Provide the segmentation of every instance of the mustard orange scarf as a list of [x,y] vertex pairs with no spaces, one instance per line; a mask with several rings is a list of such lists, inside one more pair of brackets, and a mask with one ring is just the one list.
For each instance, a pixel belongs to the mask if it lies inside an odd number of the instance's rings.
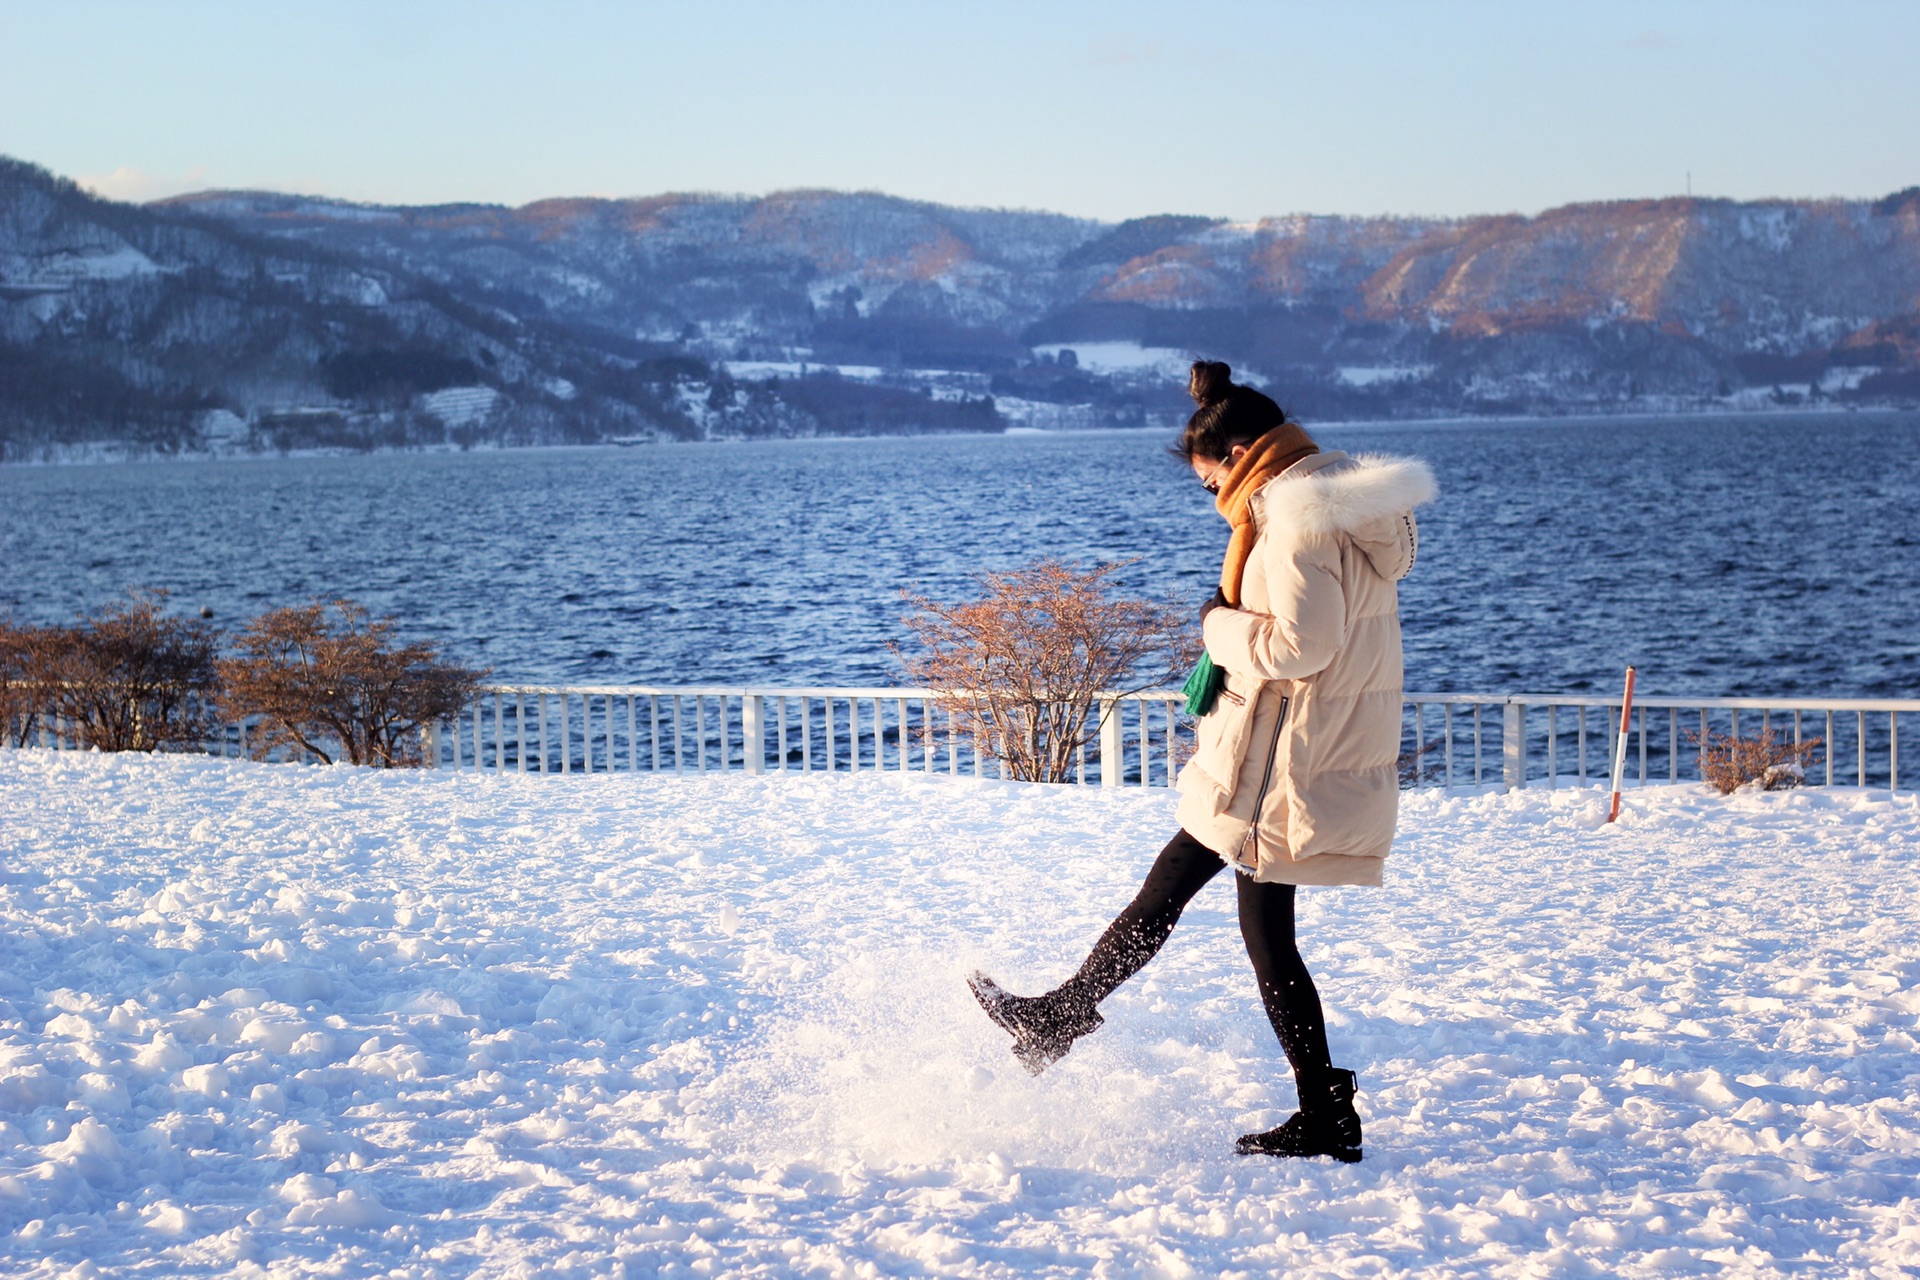
[[1239,607],[1243,575],[1256,539],[1250,507],[1251,498],[1270,480],[1304,458],[1318,452],[1318,446],[1299,425],[1286,422],[1254,440],[1222,483],[1215,504],[1232,529],[1220,576],[1220,587],[1230,607]]

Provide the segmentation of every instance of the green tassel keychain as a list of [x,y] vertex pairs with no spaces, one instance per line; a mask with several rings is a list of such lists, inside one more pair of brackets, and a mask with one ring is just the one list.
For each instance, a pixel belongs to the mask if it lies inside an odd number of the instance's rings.
[[1212,662],[1210,656],[1204,650],[1194,670],[1181,690],[1186,697],[1186,710],[1189,715],[1204,716],[1212,710],[1226,682],[1226,673]]

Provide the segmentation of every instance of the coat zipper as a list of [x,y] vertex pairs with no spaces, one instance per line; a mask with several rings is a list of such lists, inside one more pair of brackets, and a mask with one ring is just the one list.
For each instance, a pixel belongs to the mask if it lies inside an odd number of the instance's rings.
[[1265,797],[1270,788],[1278,744],[1283,733],[1290,702],[1290,696],[1282,696],[1279,717],[1269,749],[1261,786],[1257,794],[1252,821],[1241,845],[1243,851],[1250,840],[1253,846],[1253,867],[1257,872],[1259,843],[1258,828]]

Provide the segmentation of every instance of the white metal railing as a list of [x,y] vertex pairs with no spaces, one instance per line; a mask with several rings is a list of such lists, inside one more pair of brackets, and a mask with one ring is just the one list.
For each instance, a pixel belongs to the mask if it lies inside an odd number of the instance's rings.
[[[573,686],[492,686],[459,722],[438,726],[428,754],[439,767],[555,772],[744,770],[748,772],[887,770],[1001,776],[991,752],[980,752],[928,689],[884,687],[758,690],[727,687]],[[1407,785],[1582,785],[1599,780],[1612,756],[1621,699],[1602,695],[1409,694],[1404,695],[1402,774]],[[1920,712],[1920,700],[1701,698],[1640,696],[1630,728],[1640,783],[1698,778],[1697,747],[1689,732],[1735,734],[1771,726],[1796,743],[1821,738],[1807,781],[1899,788],[1899,715]],[[1076,763],[1075,782],[1170,786],[1193,741],[1177,689],[1102,696],[1096,708],[1101,724]]]
[[[426,741],[427,762],[439,768],[558,773],[627,771],[650,772],[908,771],[1002,777],[992,751],[983,751],[930,689],[906,687],[823,687],[768,690],[718,686],[693,687],[489,685],[461,717],[432,726]],[[1073,781],[1171,786],[1192,735],[1178,711],[1185,698],[1175,689],[1101,696],[1093,745],[1078,752]]]
[[[1403,776],[1415,784],[1470,785],[1493,781],[1510,788],[1542,783],[1549,787],[1603,781],[1613,756],[1622,703],[1620,696],[1555,694],[1459,695],[1407,693]],[[1629,727],[1629,781],[1646,783],[1698,779],[1698,745],[1710,734],[1751,735],[1769,728],[1796,745],[1820,739],[1809,760],[1808,784],[1900,787],[1899,735],[1901,714],[1920,714],[1920,699],[1715,698],[1636,695],[1633,705],[1634,721]]]
[[[429,727],[422,736],[427,765],[444,769],[550,773],[908,771],[986,777],[1003,776],[991,752],[982,751],[929,689],[900,687],[743,688],[737,687],[491,685],[460,717]],[[1561,694],[1444,694],[1404,694],[1401,771],[1406,786],[1564,786],[1604,781],[1619,728],[1619,696]],[[1695,698],[1636,696],[1629,740],[1630,782],[1676,782],[1699,777],[1695,734],[1743,734],[1769,727],[1798,745],[1817,737],[1806,782],[1901,788],[1899,740],[1902,714],[1920,715],[1920,699]],[[1075,763],[1074,782],[1169,787],[1193,744],[1179,691],[1167,689],[1101,696],[1096,709],[1101,721]],[[215,755],[245,756],[257,739],[251,722],[220,725],[204,748]],[[73,727],[43,715],[22,744],[61,750],[79,746]],[[9,746],[21,738],[19,722],[5,726]],[[274,758],[299,758],[283,747]]]

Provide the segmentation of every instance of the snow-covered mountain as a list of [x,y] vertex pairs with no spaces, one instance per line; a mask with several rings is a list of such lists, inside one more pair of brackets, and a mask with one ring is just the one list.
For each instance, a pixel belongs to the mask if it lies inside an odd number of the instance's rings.
[[140,208],[96,200],[28,165],[0,162],[0,406],[11,453],[47,440],[144,432],[157,441],[221,434],[252,447],[328,436],[373,442],[785,434],[1137,423],[1180,415],[1179,367],[1195,353],[1231,360],[1308,417],[1675,409],[1828,401],[1862,404],[1920,402],[1920,187],[1875,202],[1664,200],[1567,206],[1530,218],[1272,218],[1249,224],[1169,215],[1111,225],[1042,213],[951,208],[868,193],[787,192],[761,198],[692,195],[401,208],[254,192],[210,192]]
[[[901,380],[822,378],[738,381],[676,340],[654,340],[593,313],[550,302],[489,275],[484,260],[465,259],[481,278],[438,270],[427,253],[405,254],[257,230],[182,207],[144,208],[100,200],[32,166],[0,160],[0,459],[55,455],[89,447],[158,452],[566,442],[712,436],[1001,429],[1002,423],[985,391],[905,385]],[[341,206],[340,218],[382,216]]]

